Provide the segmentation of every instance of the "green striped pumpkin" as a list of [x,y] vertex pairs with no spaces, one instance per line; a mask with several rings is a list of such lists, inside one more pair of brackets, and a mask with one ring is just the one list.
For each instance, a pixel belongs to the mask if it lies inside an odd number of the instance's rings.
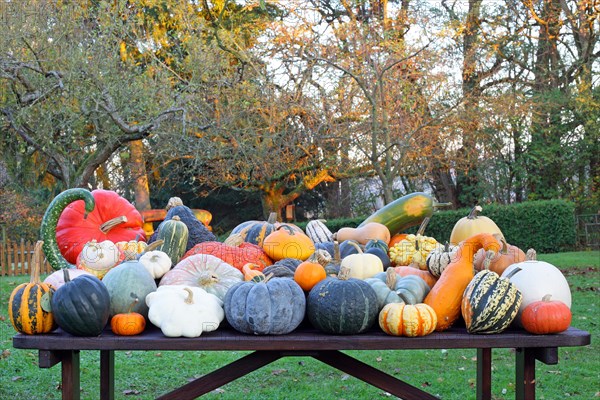
[[307,223],[305,230],[307,235],[312,239],[314,243],[324,243],[333,241],[333,234],[325,224],[326,220],[312,220]]
[[509,326],[516,316],[522,301],[522,295],[515,285],[506,278],[501,277],[496,273],[488,270],[484,270],[477,273],[466,288],[462,299],[461,312],[464,319],[468,333],[480,333],[484,334],[499,333],[505,330]]
[[23,283],[17,286],[11,293],[9,300],[8,315],[11,322],[15,330],[21,333],[28,334],[39,334],[51,332],[57,327],[52,314],[49,310],[49,307],[44,307],[44,302],[48,303],[55,290],[50,284],[40,282],[40,266],[43,262],[44,258],[42,252],[42,241],[38,241],[35,246],[33,263],[30,282]]
[[156,240],[163,240],[163,243],[156,249],[167,253],[171,259],[172,263],[174,267],[185,253],[189,234],[188,226],[183,222],[182,222],[179,216],[174,216],[172,219],[163,221],[161,224]]

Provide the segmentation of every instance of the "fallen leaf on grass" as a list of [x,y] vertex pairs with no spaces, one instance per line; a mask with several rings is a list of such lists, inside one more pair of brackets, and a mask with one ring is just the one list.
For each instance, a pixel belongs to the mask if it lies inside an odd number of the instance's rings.
[[124,390],[122,393],[127,396],[128,395],[138,395],[141,393],[137,390],[133,389],[127,389],[129,390]]
[[427,387],[431,386],[431,383],[427,382],[423,382],[421,385],[421,387]]
[[225,393],[225,390],[220,388],[216,388],[218,389],[215,389],[211,392],[216,393],[222,394]]
[[6,349],[5,350],[4,349],[0,355],[0,359],[3,359],[9,357],[11,354],[10,350]]
[[377,362],[381,362],[382,361],[382,357],[377,357],[376,360]]
[[23,380],[22,379],[24,378],[21,376],[15,376],[10,379],[14,382],[15,381]]
[[0,321],[5,321],[6,319],[7,318],[3,315],[0,315]]
[[348,374],[344,374],[343,376],[342,374],[341,380],[344,381],[348,379],[349,379],[350,376]]
[[287,369],[279,369],[271,371],[271,374],[275,376],[277,376],[283,373],[287,372]]

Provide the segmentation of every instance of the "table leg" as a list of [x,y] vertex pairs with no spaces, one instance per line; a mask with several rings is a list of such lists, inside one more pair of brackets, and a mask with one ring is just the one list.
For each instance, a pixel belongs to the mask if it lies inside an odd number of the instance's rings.
[[100,350],[100,400],[114,400],[114,350]]
[[372,385],[401,398],[404,400],[437,400],[438,398],[394,377],[339,351],[320,351],[312,357]]
[[79,350],[63,351],[61,356],[62,374],[62,396],[63,400],[80,400],[80,354]]
[[195,380],[168,393],[157,398],[157,400],[177,400],[194,399],[264,366],[273,362],[282,357],[281,353],[274,351],[256,351]]
[[516,387],[515,400],[526,400],[535,399],[535,349],[531,348],[516,348]]
[[477,392],[476,397],[477,400],[491,400],[491,375],[492,353],[492,348],[477,348],[477,375],[476,388]]

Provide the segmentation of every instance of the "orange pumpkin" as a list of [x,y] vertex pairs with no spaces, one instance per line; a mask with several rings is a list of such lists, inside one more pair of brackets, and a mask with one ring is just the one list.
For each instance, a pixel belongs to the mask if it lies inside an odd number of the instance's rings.
[[192,255],[199,254],[205,254],[212,255],[235,267],[241,271],[244,265],[248,263],[258,264],[261,271],[266,267],[273,264],[273,260],[266,254],[262,248],[257,245],[244,241],[241,235],[236,234],[227,238],[224,243],[213,241],[202,242],[197,244],[184,254],[180,261]]
[[443,331],[449,328],[461,315],[461,306],[463,293],[474,276],[473,259],[475,252],[481,248],[496,253],[499,251],[501,246],[499,242],[492,234],[486,233],[480,233],[469,238],[463,241],[459,244],[459,248],[452,262],[445,268],[437,282],[426,297],[423,302],[434,309],[438,318],[436,331]]
[[145,317],[141,314],[131,311],[134,306],[140,301],[136,297],[130,306],[127,313],[120,313],[113,316],[110,322],[112,332],[117,335],[130,336],[136,335],[141,333],[145,330],[146,322]]
[[410,275],[415,275],[420,277],[428,284],[430,288],[433,288],[439,278],[436,277],[427,270],[422,270],[415,266],[397,266],[399,267],[394,267],[394,269],[398,275],[402,276],[402,277]]
[[327,276],[325,269],[322,265],[317,262],[314,258],[311,258],[299,264],[294,273],[294,280],[303,290],[308,292],[319,282],[325,279]]
[[391,236],[390,240],[388,244],[388,247],[392,247],[397,243],[398,243],[403,240],[408,236],[408,233],[399,233],[392,236]]
[[278,261],[287,258],[296,258],[302,260],[307,260],[315,251],[314,242],[302,231],[298,231],[285,225],[283,225],[269,235],[263,240],[262,247],[265,253],[273,260]]
[[261,271],[264,267],[262,269],[260,265],[252,263],[246,263],[242,268],[242,272],[244,276],[244,280],[247,281],[256,280],[260,280],[264,279],[264,275]]
[[572,318],[572,314],[570,309],[564,302],[557,300],[552,300],[550,295],[545,295],[541,301],[537,301],[530,304],[523,310],[521,321],[522,325],[528,332],[536,334],[550,334],[562,332],[569,328]]
[[[490,263],[488,267],[489,270],[495,272],[500,276],[510,265],[521,262],[526,261],[527,258],[525,252],[516,246],[507,243],[505,239],[501,235],[495,234],[494,236],[500,241],[502,248],[495,256],[490,259]],[[486,255],[485,250],[479,249],[474,257],[474,265],[476,272],[485,269],[484,262]]]

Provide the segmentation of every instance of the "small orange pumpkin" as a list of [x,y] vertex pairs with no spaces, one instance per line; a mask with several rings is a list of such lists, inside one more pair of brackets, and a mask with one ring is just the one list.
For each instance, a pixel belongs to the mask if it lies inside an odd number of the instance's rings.
[[294,281],[305,291],[309,291],[319,282],[327,277],[326,269],[314,258],[312,257],[307,260],[299,264],[294,273]]
[[535,334],[550,334],[562,332],[568,329],[571,323],[572,317],[571,309],[563,302],[558,300],[552,300],[549,294],[543,297],[541,301],[537,301],[530,304],[523,310],[521,321],[524,328],[529,332]]
[[304,232],[295,230],[286,225],[282,225],[264,239],[262,246],[263,250],[272,260],[277,261],[287,258],[295,258],[305,261],[315,252],[314,242]]
[[264,275],[261,271],[264,267],[261,265],[253,263],[246,263],[242,268],[242,272],[244,276],[244,280],[246,281],[257,280],[263,280],[265,276]]
[[117,335],[128,336],[138,335],[144,331],[146,324],[145,317],[141,314],[131,311],[134,306],[140,301],[136,297],[130,306],[127,313],[120,313],[113,316],[110,322],[112,332]]

